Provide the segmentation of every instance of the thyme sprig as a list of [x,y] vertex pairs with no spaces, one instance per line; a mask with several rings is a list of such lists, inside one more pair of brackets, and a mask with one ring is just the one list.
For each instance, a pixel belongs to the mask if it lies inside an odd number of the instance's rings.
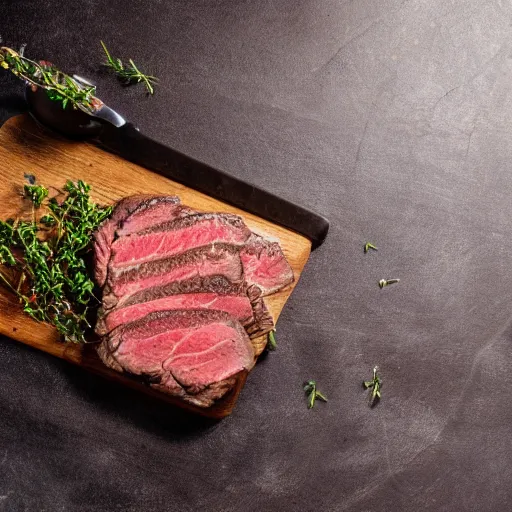
[[[88,274],[84,257],[89,250],[92,233],[111,213],[112,207],[100,207],[89,199],[90,186],[80,180],[76,183],[68,181],[63,189],[67,195],[61,203],[54,198],[47,200],[45,204],[49,212],[38,221],[11,220],[0,221],[0,265],[0,281],[16,295],[23,306],[23,311],[36,320],[53,324],[66,341],[85,343],[84,333],[90,326],[87,318],[91,303],[98,302],[93,293],[93,283]],[[48,195],[48,189],[38,185],[29,186],[28,199],[33,200],[34,210]]]
[[373,369],[373,375],[371,380],[367,381],[363,381],[363,385],[364,389],[370,389],[369,396],[369,406],[372,407],[381,399],[382,380],[378,373],[378,368],[376,365]]
[[33,202],[35,208],[39,208],[44,200],[48,195],[49,192],[48,189],[42,186],[34,185],[24,185],[24,190],[25,196]]
[[0,66],[7,70],[11,70],[14,75],[26,81],[33,86],[42,88],[46,90],[48,97],[52,100],[61,102],[64,109],[69,105],[76,109],[79,109],[87,113],[95,112],[101,102],[94,97],[95,91],[95,87],[78,83],[78,82],[68,75],[61,71],[52,64],[45,61],[36,62],[7,47],[0,47]]
[[308,397],[308,408],[313,408],[315,404],[316,399],[323,400],[321,401],[327,402],[328,400],[322,393],[317,390],[317,386],[316,381],[312,380],[308,380],[305,384],[303,389]]
[[139,70],[132,59],[129,58],[128,65],[123,64],[122,59],[112,57],[104,42],[100,41],[101,44],[106,55],[106,61],[104,65],[112,70],[121,81],[123,83],[127,85],[143,82],[149,95],[154,95],[154,86],[158,80],[155,76],[146,74]]

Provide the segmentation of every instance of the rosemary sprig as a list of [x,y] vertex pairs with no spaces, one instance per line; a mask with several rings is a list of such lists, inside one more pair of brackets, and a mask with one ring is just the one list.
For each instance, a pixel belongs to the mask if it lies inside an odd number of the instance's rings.
[[323,400],[321,401],[328,402],[327,398],[320,392],[317,389],[316,381],[312,380],[308,380],[305,384],[303,388],[305,392],[308,397],[308,408],[313,408],[315,404],[316,399]]
[[51,64],[44,61],[36,62],[31,60],[12,49],[7,47],[0,47],[0,66],[7,70],[11,70],[14,75],[26,81],[33,86],[45,89],[50,99],[61,102],[64,109],[69,105],[75,108],[90,113],[97,109],[99,100],[94,97],[95,91],[95,87],[80,84],[71,77],[61,71]]
[[369,406],[372,407],[381,399],[381,394],[382,380],[378,373],[378,368],[376,365],[373,369],[373,375],[371,380],[367,381],[363,381],[363,385],[364,389],[370,389],[369,396]]
[[116,75],[124,84],[128,85],[143,82],[149,95],[154,95],[154,89],[153,85],[159,80],[155,76],[147,75],[139,70],[132,59],[129,59],[128,65],[123,64],[122,59],[112,57],[103,41],[100,42],[106,55],[106,61],[104,65],[112,70]]
[[[93,294],[93,282],[89,278],[84,257],[90,248],[90,242],[92,234],[99,224],[111,214],[112,207],[103,208],[91,202],[89,195],[90,187],[82,181],[75,183],[68,181],[63,190],[68,194],[61,204],[54,198],[46,201],[45,205],[50,212],[41,218],[40,222],[17,220],[0,221],[0,262],[4,268],[0,270],[0,281],[14,293],[22,304],[24,312],[36,320],[51,323],[56,327],[66,341],[85,343],[84,331],[90,327],[87,318],[91,301],[97,301]],[[28,197],[34,202],[34,208],[43,202],[49,192],[43,186],[30,185]]]

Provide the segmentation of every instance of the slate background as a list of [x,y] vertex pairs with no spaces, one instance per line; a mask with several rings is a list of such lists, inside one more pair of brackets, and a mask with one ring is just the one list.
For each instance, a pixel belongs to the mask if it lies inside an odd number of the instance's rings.
[[[27,55],[47,59],[97,81],[100,96],[148,134],[187,153],[327,215],[333,224],[327,241],[312,257],[278,324],[279,349],[259,364],[249,379],[233,415],[220,423],[201,423],[7,339],[0,340],[0,510],[11,511],[289,511],[512,511],[511,361],[512,265],[511,237],[512,5],[507,0],[348,0],[101,1],[0,0],[0,33],[8,45],[27,43]],[[97,66],[101,60],[100,37],[119,56],[130,57],[162,78],[154,98],[146,98],[140,88],[123,89]],[[0,72],[0,112],[3,119],[23,109],[20,82]],[[384,379],[384,399],[378,407],[369,411],[360,383],[378,363]],[[315,378],[330,402],[307,411],[300,384],[307,378]],[[377,281],[383,277],[400,277],[401,284],[379,291]],[[378,244],[379,252],[363,256],[362,245],[368,239]]]

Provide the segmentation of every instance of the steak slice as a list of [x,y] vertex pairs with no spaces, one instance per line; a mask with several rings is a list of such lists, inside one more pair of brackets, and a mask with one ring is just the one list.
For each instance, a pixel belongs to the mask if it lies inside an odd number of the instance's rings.
[[235,246],[219,243],[209,245],[187,251],[179,255],[164,259],[140,264],[129,267],[125,267],[110,269],[107,282],[103,296],[103,308],[108,309],[115,307],[120,297],[127,298],[144,289],[155,286],[167,284],[174,281],[181,281],[198,276],[203,277],[215,275],[222,275],[232,282],[238,282],[242,280],[243,271],[238,248]]
[[255,285],[261,290],[263,297],[276,292],[294,281],[293,271],[282,251],[278,242],[271,241],[253,233],[246,243],[240,250],[240,257],[243,265],[244,277],[248,285]]
[[[180,214],[184,214],[193,211],[185,207],[179,207],[180,199],[176,196],[163,196],[142,194],[126,197],[117,203],[112,214],[109,219],[105,220],[94,235],[95,269],[95,278],[100,286],[104,285],[107,275],[107,268],[111,253],[111,246],[121,226],[127,224],[126,233],[146,229],[154,224],[166,222],[174,218]],[[129,220],[133,214],[135,219]]]
[[147,378],[151,386],[164,392],[181,398],[202,407],[208,407],[235,385],[237,375],[241,372],[250,370],[254,365],[255,360],[253,347],[243,327],[227,313],[208,310],[202,311],[191,310],[187,311],[168,311],[152,313],[137,321],[118,327],[103,339],[97,350],[100,357],[106,365],[120,372],[127,372]]
[[187,207],[180,204],[180,199],[176,196],[158,196],[148,198],[139,203],[137,207],[121,222],[115,236],[119,237],[146,230],[150,227],[170,221],[182,215],[186,215],[195,212]]
[[148,229],[142,232],[119,238],[112,243],[111,267],[132,266],[141,263],[162,259],[179,254],[191,249],[217,242],[242,246],[250,236],[251,232],[240,217],[232,214],[204,213],[198,213],[185,216]]
[[135,195],[124,198],[115,205],[112,215],[101,224],[94,234],[94,245],[95,275],[96,280],[100,287],[104,285],[107,275],[107,268],[111,254],[111,246],[115,237],[115,233],[121,222],[135,210],[140,203],[146,199],[154,197],[147,195]]
[[197,277],[184,281],[177,281],[161,286],[145,289],[127,298],[121,298],[116,308],[100,313],[96,328],[96,332],[100,335],[104,335],[120,325],[135,321],[155,311],[186,309],[202,309],[221,310],[229,313],[244,325],[250,325],[254,320],[252,304],[243,282],[233,283],[223,276],[217,275],[204,278]]

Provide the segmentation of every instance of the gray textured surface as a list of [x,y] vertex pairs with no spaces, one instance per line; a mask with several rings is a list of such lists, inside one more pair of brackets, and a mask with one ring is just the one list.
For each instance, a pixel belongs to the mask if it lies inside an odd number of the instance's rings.
[[[0,342],[0,510],[95,511],[126,510],[207,511],[503,511],[512,509],[511,363],[512,266],[511,234],[512,8],[510,1],[385,0],[319,1],[96,1],[75,2],[3,0],[1,34],[9,45],[28,43],[27,52],[98,80],[100,95],[148,134],[183,151],[326,214],[333,224],[327,242],[313,255],[279,322],[279,350],[265,359],[251,375],[233,416],[214,426],[186,422],[173,411],[6,339]],[[115,51],[153,69],[162,79],[155,98],[146,99],[138,88],[122,89],[98,68],[100,37]],[[385,382],[383,403],[370,412],[359,383],[379,363]],[[19,83],[0,72],[0,107],[5,118],[21,108]],[[315,378],[331,401],[308,412],[300,389],[304,378]],[[401,284],[380,291],[375,283],[382,277],[401,277]],[[380,252],[363,256],[362,243],[374,240]]]

